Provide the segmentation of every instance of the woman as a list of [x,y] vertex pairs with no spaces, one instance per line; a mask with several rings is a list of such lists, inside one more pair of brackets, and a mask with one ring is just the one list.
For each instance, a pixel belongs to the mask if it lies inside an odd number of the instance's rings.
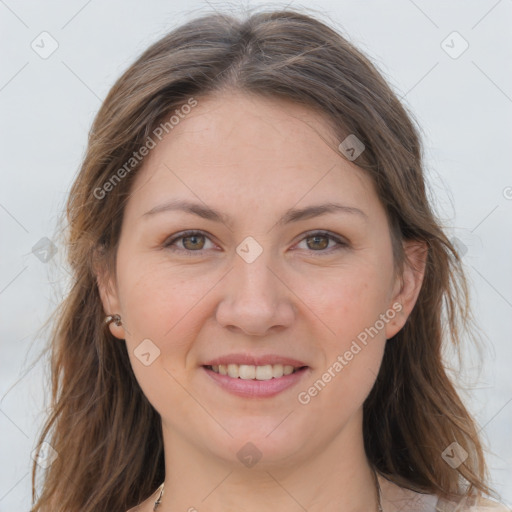
[[294,10],[254,14],[244,20],[213,14],[185,24],[153,45],[127,70],[110,91],[91,129],[87,153],[70,195],[67,209],[69,261],[76,280],[58,315],[52,349],[53,409],[39,441],[52,459],[33,511],[171,511],[180,510],[387,511],[507,510],[482,496],[489,494],[483,454],[476,427],[445,372],[441,352],[444,343],[456,343],[469,315],[464,276],[458,255],[440,227],[426,198],[419,135],[402,105],[369,60],[330,27]]

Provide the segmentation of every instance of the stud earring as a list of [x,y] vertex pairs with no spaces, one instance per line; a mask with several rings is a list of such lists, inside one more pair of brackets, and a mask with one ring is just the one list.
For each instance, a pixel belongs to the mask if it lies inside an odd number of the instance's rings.
[[105,317],[104,321],[106,325],[108,325],[112,322],[114,322],[116,326],[121,326],[122,324],[120,315],[116,314],[112,315],[109,315]]

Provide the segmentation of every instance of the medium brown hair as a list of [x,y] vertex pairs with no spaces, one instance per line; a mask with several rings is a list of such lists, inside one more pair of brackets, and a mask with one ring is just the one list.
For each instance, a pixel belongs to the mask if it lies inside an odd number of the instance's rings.
[[[36,462],[32,471],[32,511],[71,512],[124,511],[147,499],[165,478],[161,418],[145,397],[132,371],[125,343],[119,342],[104,326],[104,312],[97,285],[98,267],[113,274],[124,209],[139,165],[135,165],[101,200],[94,193],[116,174],[165,117],[190,100],[231,88],[251,94],[292,101],[321,113],[328,120],[339,141],[353,133],[366,147],[355,163],[371,177],[388,216],[397,269],[403,266],[402,240],[419,240],[428,246],[426,269],[420,294],[405,326],[387,343],[378,379],[364,404],[363,434],[368,459],[380,473],[402,486],[447,497],[487,493],[485,461],[475,425],[448,376],[442,356],[444,343],[459,346],[461,329],[471,320],[466,284],[459,255],[443,231],[429,203],[425,186],[420,138],[412,119],[373,63],[343,37],[316,18],[293,10],[254,13],[243,18],[217,14],[200,17],[177,28],[148,48],[115,83],[99,110],[90,132],[87,152],[68,199],[66,245],[74,284],[57,311],[50,345],[52,384],[51,412],[38,441],[47,440],[59,455],[45,473],[41,494],[35,499]],[[441,453],[455,440],[470,456],[455,470],[443,460]]]

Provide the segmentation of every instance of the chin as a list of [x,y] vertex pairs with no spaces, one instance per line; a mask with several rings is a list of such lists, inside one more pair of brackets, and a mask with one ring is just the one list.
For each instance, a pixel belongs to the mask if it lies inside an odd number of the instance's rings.
[[[304,449],[308,436],[300,436],[296,426],[290,424],[288,428],[283,428],[282,418],[265,418],[260,422],[255,419],[241,419],[236,429],[225,426],[233,437],[229,437],[224,431],[215,442],[215,435],[204,440],[211,451],[214,444],[214,455],[230,464],[234,463],[238,466],[244,463],[249,469],[257,465],[259,469],[279,467],[297,462],[299,458],[304,457]],[[259,422],[256,429],[255,422]]]

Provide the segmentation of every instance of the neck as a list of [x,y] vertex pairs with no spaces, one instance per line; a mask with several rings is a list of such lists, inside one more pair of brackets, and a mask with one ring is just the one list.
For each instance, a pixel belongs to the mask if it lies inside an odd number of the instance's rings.
[[301,510],[312,512],[373,512],[378,510],[378,497],[374,473],[366,458],[361,431],[361,418],[355,418],[327,445],[310,453],[302,449],[299,455],[284,457],[272,456],[272,447],[267,446],[268,457],[265,463],[265,452],[259,462],[251,467],[245,467],[237,460],[225,460],[183,441],[182,437],[164,427],[165,463],[166,467],[165,492],[157,512],[171,512],[177,510],[201,510],[205,508],[212,512],[278,510],[283,512]]

